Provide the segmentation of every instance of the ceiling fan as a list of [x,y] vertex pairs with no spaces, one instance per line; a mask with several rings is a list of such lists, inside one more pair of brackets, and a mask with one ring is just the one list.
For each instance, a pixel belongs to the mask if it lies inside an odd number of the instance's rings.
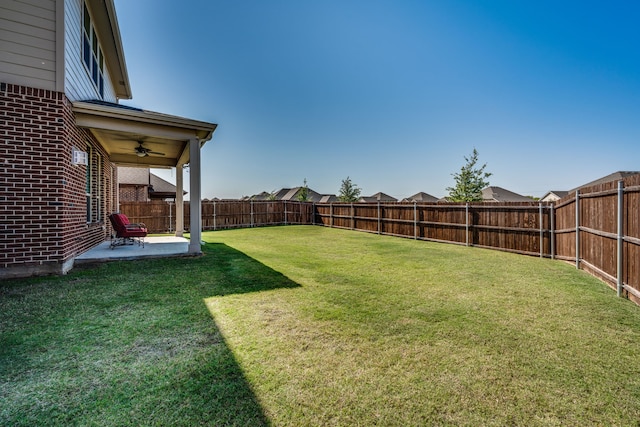
[[135,147],[136,154],[138,157],[142,157],[149,156],[149,154],[163,156],[165,155],[165,153],[157,152],[153,151],[150,149],[143,146],[143,141],[138,141],[138,145],[139,146]]

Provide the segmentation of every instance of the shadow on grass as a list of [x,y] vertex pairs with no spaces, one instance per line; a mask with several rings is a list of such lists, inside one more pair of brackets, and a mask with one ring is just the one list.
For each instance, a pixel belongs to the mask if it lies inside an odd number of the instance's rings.
[[206,244],[203,257],[115,262],[72,272],[67,276],[7,281],[0,286],[0,425],[169,425],[270,426],[270,421],[203,301],[208,297],[300,287],[297,283],[243,253],[223,244]]

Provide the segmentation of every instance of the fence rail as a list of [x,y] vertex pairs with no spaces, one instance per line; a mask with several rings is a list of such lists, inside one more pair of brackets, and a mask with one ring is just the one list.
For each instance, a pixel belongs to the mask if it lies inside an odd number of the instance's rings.
[[556,203],[556,248],[559,258],[575,262],[577,268],[584,269],[607,283],[617,291],[618,295],[624,295],[633,299],[636,303],[640,303],[640,175],[634,175],[618,182],[611,182],[582,189]]
[[[628,297],[640,304],[640,174],[618,182],[614,182],[583,189],[553,204],[536,202],[463,204],[449,203],[426,204],[418,203],[309,203],[282,201],[202,201],[202,230],[212,230],[295,224],[312,224],[422,240],[426,240],[495,249],[522,254],[566,260],[596,276],[617,290],[618,295]],[[175,205],[167,201],[121,203],[120,209],[134,222],[145,222],[152,233],[175,232]],[[184,204],[184,228],[189,229],[189,203]]]
[[458,204],[352,203],[315,204],[316,223],[324,226],[357,230],[380,234],[498,249],[525,254],[552,257],[554,253],[551,243],[551,204],[533,203],[484,204]]
[[[287,201],[202,201],[202,230],[216,230],[223,229],[296,224],[313,224],[313,204]],[[120,211],[128,216],[131,222],[144,222],[151,233],[175,232],[176,228],[176,210],[175,203],[162,201],[151,201],[149,202],[120,202]],[[184,202],[184,230],[190,230],[190,203]]]

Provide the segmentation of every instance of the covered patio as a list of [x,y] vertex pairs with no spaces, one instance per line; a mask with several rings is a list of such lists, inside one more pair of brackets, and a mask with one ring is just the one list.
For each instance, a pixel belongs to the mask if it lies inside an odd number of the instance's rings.
[[[77,127],[87,128],[108,153],[109,161],[117,166],[167,168],[176,168],[176,237],[188,242],[185,252],[189,254],[201,254],[201,149],[211,138],[218,125],[101,101],[81,101],[72,103]],[[190,227],[190,240],[184,239],[184,203],[183,196],[185,188],[183,173],[185,165],[189,165]],[[133,249],[126,247],[119,247],[109,252],[124,252],[133,253]],[[75,258],[80,262],[92,250]],[[145,245],[144,251],[155,246]],[[118,198],[118,191],[114,191],[115,197]],[[101,250],[99,245],[95,250]],[[120,206],[117,199],[116,206]],[[177,245],[176,248],[185,246]]]
[[167,257],[194,255],[189,252],[189,240],[183,237],[171,236],[155,236],[145,238],[144,247],[136,243],[129,245],[118,246],[114,248],[110,248],[110,242],[106,241],[101,244],[78,256],[75,260],[75,264],[80,265],[90,263],[102,262],[120,260],[126,260]]

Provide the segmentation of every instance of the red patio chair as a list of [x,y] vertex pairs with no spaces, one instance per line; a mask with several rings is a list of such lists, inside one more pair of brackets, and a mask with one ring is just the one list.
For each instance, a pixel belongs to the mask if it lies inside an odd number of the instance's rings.
[[113,227],[114,231],[111,236],[110,248],[112,249],[116,246],[138,243],[138,245],[144,246],[144,238],[147,235],[148,231],[144,223],[130,223],[128,218],[126,215],[119,213],[114,213],[108,216]]

